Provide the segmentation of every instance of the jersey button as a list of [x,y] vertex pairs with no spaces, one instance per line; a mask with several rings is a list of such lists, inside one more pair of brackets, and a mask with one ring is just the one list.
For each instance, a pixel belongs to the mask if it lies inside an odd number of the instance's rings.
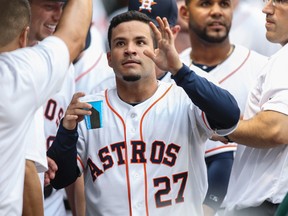
[[130,118],[135,118],[136,116],[135,112],[134,114],[133,112],[130,116],[132,117]]

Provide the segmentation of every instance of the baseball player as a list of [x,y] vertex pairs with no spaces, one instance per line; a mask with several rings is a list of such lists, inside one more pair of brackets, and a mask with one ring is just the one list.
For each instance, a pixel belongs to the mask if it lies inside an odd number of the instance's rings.
[[[27,151],[26,159],[32,161],[41,166],[38,170],[42,185],[44,183],[43,179],[43,175],[45,164],[47,165],[46,152],[56,135],[60,119],[62,118],[67,107],[75,91],[74,74],[73,68],[71,65],[60,91],[52,97],[48,99],[42,108],[42,116],[36,118],[39,122],[41,118],[43,119],[44,129],[42,125],[43,132],[37,132],[40,133],[44,133],[45,142],[39,142],[36,147],[37,149],[41,149],[41,152],[35,150],[35,144],[30,141]],[[62,14],[63,7],[66,2],[65,0],[30,0],[31,12],[32,15],[28,45],[33,46],[54,33]],[[55,216],[59,215],[60,216],[64,215],[66,210],[64,204],[64,197],[65,193],[64,189],[56,191],[50,186],[46,186],[44,192],[44,214],[47,216],[51,215]],[[36,210],[35,204],[34,206],[30,199],[24,206],[24,211],[30,204],[33,210]]]
[[[85,37],[91,18],[91,1],[86,1],[72,0],[68,3],[64,18],[61,22],[58,29],[55,33],[55,37],[49,37],[42,43],[32,48],[21,49],[13,51],[18,48],[25,47],[29,29],[28,25],[30,20],[30,9],[28,1],[24,0],[1,0],[0,14],[1,22],[0,27],[1,31],[0,40],[0,74],[1,79],[0,91],[2,92],[0,108],[0,132],[1,145],[0,150],[1,154],[0,167],[1,174],[0,183],[0,215],[21,215],[22,210],[24,174],[25,155],[27,143],[27,137],[34,120],[34,115],[37,109],[51,96],[59,90],[65,78],[69,62],[76,58],[82,48]],[[83,9],[86,13],[82,14]]]
[[261,75],[257,80],[256,84],[249,95],[247,106],[244,113],[243,121],[240,121],[238,129],[233,134],[229,135],[229,139],[239,143],[233,165],[229,184],[226,196],[223,203],[223,207],[225,207],[225,215],[274,215],[280,202],[281,203],[288,191],[288,177],[287,173],[288,161],[288,149],[287,145],[288,141],[287,133],[288,117],[288,102],[287,97],[288,91],[288,87],[286,79],[288,66],[287,61],[288,49],[287,45],[288,37],[288,33],[287,28],[283,27],[287,24],[288,8],[288,1],[265,1],[266,4],[262,12],[266,14],[266,36],[268,40],[274,43],[278,43],[283,46],[279,51],[269,58],[268,62],[263,69]]
[[[160,31],[145,14],[134,11],[129,11],[113,18],[108,31],[108,39],[111,49],[107,56],[109,64],[114,69],[116,80],[116,88],[112,88],[100,93],[87,96],[81,100],[94,102],[93,107],[100,111],[99,128],[87,130],[84,120],[78,126],[79,140],[76,125],[82,119],[84,114],[90,114],[91,104],[79,102],[79,98],[85,94],[81,93],[75,94],[67,110],[54,142],[48,151],[48,155],[57,162],[59,169],[52,185],[57,188],[62,187],[74,181],[82,171],[85,179],[86,205],[87,215],[203,215],[202,203],[207,189],[206,172],[204,158],[204,141],[215,132],[224,135],[234,130],[237,124],[240,112],[234,99],[227,91],[216,86],[204,78],[198,76],[180,61],[174,45],[173,36],[166,19],[158,19]],[[177,84],[181,86],[157,81],[155,70],[155,62],[161,70],[171,71]],[[152,35],[155,35],[159,49],[156,53]],[[76,145],[77,139],[78,162],[78,169],[77,164]],[[205,114],[198,107],[202,108]]]
[[[189,25],[189,30],[191,47],[183,51],[180,56],[183,63],[190,65],[190,69],[196,72],[200,70],[206,71],[223,88],[228,90],[235,98],[241,111],[241,115],[243,115],[247,100],[248,94],[253,86],[263,67],[267,61],[266,57],[239,45],[234,45],[229,42],[229,32],[231,25],[233,10],[233,1],[226,1],[224,5],[223,2],[214,0],[210,1],[209,5],[201,4],[199,0],[191,1],[180,9],[181,13],[180,15]],[[208,191],[204,202],[206,215],[214,215],[219,208],[223,200],[227,190],[230,174],[237,145],[231,142],[224,144],[219,141],[207,140],[205,154],[205,159],[208,171]]]

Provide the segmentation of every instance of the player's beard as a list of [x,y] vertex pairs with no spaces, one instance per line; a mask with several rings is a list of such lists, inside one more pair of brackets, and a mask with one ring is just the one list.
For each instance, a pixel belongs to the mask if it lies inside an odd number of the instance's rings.
[[127,76],[123,76],[123,80],[130,82],[132,82],[137,81],[141,79],[141,76],[139,75],[125,75]]
[[219,33],[218,35],[216,31],[214,35],[209,35],[208,32],[207,28],[202,29],[198,28],[196,28],[190,25],[190,27],[195,34],[204,41],[210,43],[220,43],[226,40],[228,36],[230,30],[230,26],[225,26],[226,32],[225,30],[225,34],[220,35]]

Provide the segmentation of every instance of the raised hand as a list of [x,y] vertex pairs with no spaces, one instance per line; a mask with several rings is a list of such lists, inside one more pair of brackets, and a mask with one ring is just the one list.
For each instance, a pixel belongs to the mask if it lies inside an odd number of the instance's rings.
[[156,49],[155,53],[151,51],[147,50],[144,51],[144,54],[153,60],[157,66],[158,67],[162,70],[166,71],[170,71],[174,76],[182,66],[182,62],[180,61],[179,56],[174,44],[174,38],[168,22],[166,18],[160,19],[162,18],[158,17],[156,19],[159,25],[158,29],[151,21],[150,26],[151,28],[154,33],[158,43],[158,49]]

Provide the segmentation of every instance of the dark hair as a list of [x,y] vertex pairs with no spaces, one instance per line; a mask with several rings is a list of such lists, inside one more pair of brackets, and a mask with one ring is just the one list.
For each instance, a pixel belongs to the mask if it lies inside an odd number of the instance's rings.
[[[125,12],[115,16],[111,21],[110,24],[108,31],[108,40],[110,50],[111,48],[111,44],[112,32],[115,27],[122,23],[132,21],[139,21],[147,24],[148,25],[151,21],[152,23],[152,19],[150,19],[147,15],[137,11],[128,11],[126,12]],[[154,48],[156,48],[156,40],[154,34],[151,29],[151,35],[153,40]],[[136,28],[135,31],[137,31]]]
[[30,24],[31,13],[30,6],[28,0],[1,0],[0,15],[0,47],[2,47],[8,44],[21,34],[24,28]]

